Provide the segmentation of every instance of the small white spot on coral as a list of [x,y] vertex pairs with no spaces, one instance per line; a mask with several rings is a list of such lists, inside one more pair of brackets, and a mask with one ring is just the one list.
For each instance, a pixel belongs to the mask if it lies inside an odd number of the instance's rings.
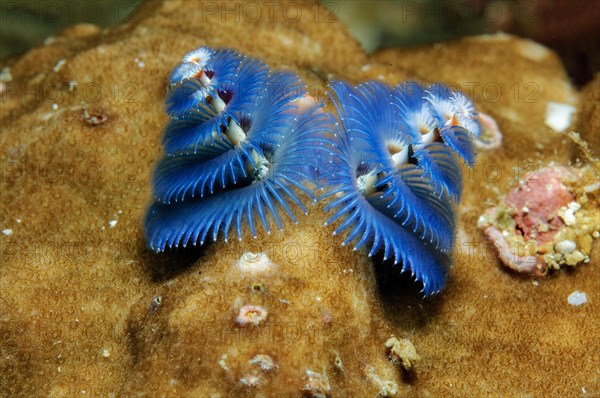
[[263,381],[261,377],[256,375],[248,374],[250,375],[246,375],[241,379],[240,380],[240,384],[249,388],[253,388],[257,387],[261,385]]
[[108,223],[110,228],[114,228],[117,224],[117,220],[110,220]]
[[65,65],[66,61],[65,59],[59,59],[53,68],[54,73],[55,72],[59,72],[64,65]]
[[523,40],[518,43],[517,47],[519,52],[523,57],[536,61],[540,62],[546,58],[550,55],[550,51],[545,47],[533,41],[529,40]]
[[496,122],[492,117],[480,112],[479,115],[479,121],[481,125],[481,133],[479,137],[475,137],[474,143],[476,148],[489,150],[499,148],[502,143],[502,133]]
[[294,44],[294,42],[290,37],[286,36],[280,36],[280,41],[284,46],[288,47],[292,47]]
[[258,354],[248,362],[251,363],[249,364],[258,366],[263,372],[270,372],[276,369],[278,367],[277,366],[274,361],[269,355],[263,354]]
[[58,105],[56,103],[52,103],[51,107],[53,110],[57,110],[58,109]]
[[304,36],[302,42],[302,47],[307,51],[311,52],[315,54],[319,54],[322,52],[322,48],[320,43],[313,40],[307,36]]
[[108,358],[110,355],[110,350],[107,348],[103,348],[101,353],[104,358]]
[[227,365],[226,362],[227,358],[227,354],[223,354],[218,362],[218,364],[223,370],[228,371],[230,370]]
[[252,305],[246,305],[241,308],[237,317],[236,316],[236,321],[239,325],[243,326],[252,324],[253,325],[257,325],[264,321],[267,317],[267,311],[264,307]]
[[369,381],[379,388],[378,397],[392,397],[396,396],[398,391],[398,387],[396,383],[390,380],[384,380],[376,373],[374,368],[370,365],[366,365],[364,369],[368,382]]
[[512,108],[506,107],[508,108],[502,108],[498,110],[498,113],[510,120],[514,122],[521,122],[522,119],[520,115]]
[[564,240],[560,242],[559,242],[555,245],[555,249],[557,253],[565,254],[573,252],[577,247],[576,243],[574,241],[570,240]]
[[12,76],[11,72],[10,67],[6,66],[0,71],[0,82],[7,83],[11,82],[12,80]]
[[480,41],[508,41],[511,37],[510,35],[502,32],[496,32],[498,33],[490,34],[485,34],[474,36],[467,38],[467,40]]
[[578,291],[575,291],[569,295],[567,300],[569,304],[575,306],[579,306],[586,303],[587,302],[587,298],[586,293]]
[[485,226],[489,226],[489,221],[485,215],[480,215],[477,222],[477,227],[481,229],[487,227]]
[[575,107],[567,104],[559,103],[550,101],[547,105],[545,122],[547,126],[557,132],[561,132],[567,129],[571,124],[573,115],[577,109]]
[[276,267],[268,257],[265,253],[260,253],[256,254],[251,252],[245,252],[237,262],[236,264],[240,271],[245,272],[260,273],[272,270]]
[[12,229],[4,229],[2,232],[3,234],[7,236],[12,234],[13,233]]
[[597,183],[590,184],[584,187],[584,190],[586,193],[593,192],[599,189],[600,187],[600,182],[595,182]]
[[558,215],[566,225],[574,225],[578,222],[574,214],[581,208],[580,204],[576,202],[570,202],[567,207],[563,207],[558,211]]

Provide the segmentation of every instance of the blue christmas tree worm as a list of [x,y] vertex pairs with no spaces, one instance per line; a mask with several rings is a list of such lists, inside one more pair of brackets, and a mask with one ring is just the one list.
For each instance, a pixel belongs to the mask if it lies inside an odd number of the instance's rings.
[[392,88],[380,82],[367,82],[355,87],[343,82],[332,82],[330,85],[338,119],[336,140],[332,147],[335,157],[333,161],[335,170],[327,177],[329,190],[323,197],[331,200],[324,210],[334,212],[328,223],[338,222],[338,227],[333,234],[346,233],[343,245],[355,242],[355,250],[366,246],[370,256],[382,251],[384,260],[393,259],[395,264],[402,263],[402,271],[410,271],[417,280],[423,283],[423,293],[428,294],[438,293],[445,284],[450,252],[454,239],[454,218],[453,203],[459,200],[462,187],[461,174],[456,155],[461,157],[470,165],[475,159],[470,137],[479,133],[473,107],[465,97],[440,85],[435,85],[426,90],[416,83],[406,83]]
[[156,167],[153,184],[156,201],[149,209],[145,225],[149,246],[156,251],[162,251],[167,247],[203,244],[208,236],[215,241],[220,232],[227,241],[231,228],[235,227],[239,240],[243,236],[242,225],[246,222],[253,236],[256,236],[255,218],[259,219],[265,230],[270,233],[272,223],[283,229],[279,208],[295,222],[294,206],[307,213],[296,193],[301,192],[313,197],[307,186],[314,181],[316,164],[310,165],[305,160],[324,147],[321,137],[324,131],[331,128],[331,116],[322,110],[322,105],[311,100],[299,78],[292,73],[272,72],[260,61],[243,56],[231,50],[215,50],[202,48],[187,55],[171,76],[166,108],[172,120],[167,125],[163,142],[166,154]]
[[313,199],[315,190],[322,181],[326,190],[320,199],[327,200],[325,210],[332,213],[328,223],[336,223],[335,234],[345,233],[343,245],[354,243],[355,250],[365,247],[370,257],[381,252],[384,261],[392,260],[423,284],[423,292],[428,295],[439,292],[445,284],[454,237],[455,222],[454,207],[463,192],[459,158],[471,167],[475,161],[472,139],[480,134],[477,111],[466,97],[438,83],[426,88],[412,81],[391,87],[380,82],[367,82],[357,86],[335,81],[330,83],[330,96],[335,108],[335,116],[325,111],[323,104],[314,102],[295,73],[272,71],[263,63],[230,50],[214,50],[204,47],[187,54],[170,76],[166,110],[171,119],[166,128],[163,143],[166,155],[157,164],[153,182],[154,202],[148,211],[145,227],[149,247],[157,251],[190,244],[201,245],[208,239],[216,240],[220,233],[227,242],[232,229],[241,240],[245,224],[256,238],[256,219],[268,234],[273,224],[283,231],[282,213],[296,223],[295,208],[307,213],[298,195],[302,193]]

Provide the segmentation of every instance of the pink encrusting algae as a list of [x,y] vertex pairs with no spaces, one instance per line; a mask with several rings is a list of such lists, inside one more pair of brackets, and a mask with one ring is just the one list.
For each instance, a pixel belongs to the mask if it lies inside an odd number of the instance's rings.
[[478,225],[493,244],[503,265],[517,272],[543,276],[551,269],[560,269],[561,265],[575,266],[589,262],[593,239],[599,236],[600,227],[599,204],[597,198],[599,187],[596,181],[598,171],[593,163],[579,168],[551,165],[532,174],[516,188],[507,194],[503,202],[497,206],[489,209],[479,218]]

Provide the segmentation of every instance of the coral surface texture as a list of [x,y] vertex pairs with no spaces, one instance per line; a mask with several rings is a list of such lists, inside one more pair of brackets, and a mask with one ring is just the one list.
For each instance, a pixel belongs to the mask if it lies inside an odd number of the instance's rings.
[[[78,24],[24,55],[4,61],[0,78],[0,161],[0,397],[596,397],[600,396],[600,260],[597,167],[593,157],[598,152],[598,78],[580,94],[571,84],[557,55],[537,43],[500,33],[410,49],[397,48],[366,54],[331,10],[313,2],[229,2],[154,0],[145,2],[128,21],[112,29]],[[299,195],[295,223],[281,210],[282,228],[249,230],[246,222],[227,241],[207,239],[202,247],[178,247],[158,253],[150,249],[143,230],[147,209],[153,203],[152,178],[158,162],[165,157],[163,135],[171,119],[165,110],[170,74],[186,53],[204,46],[217,49],[228,48],[269,65],[275,71],[296,73],[306,85],[307,94],[335,113],[327,87],[329,81],[346,81],[353,85],[374,79],[391,86],[411,79],[426,87],[438,81],[470,98],[485,117],[473,169],[460,162],[463,185],[461,203],[453,203],[455,238],[445,287],[439,294],[423,297],[421,284],[379,255],[341,245],[348,235],[332,235],[341,223],[324,225],[332,216],[321,203]],[[518,197],[516,213],[497,214],[486,235],[477,222],[489,207],[508,208],[505,195],[531,186],[542,169],[585,168],[586,178],[569,179],[568,194],[576,198],[554,203],[560,213],[545,214],[553,237],[531,225],[540,213],[540,196],[527,214],[527,198]],[[510,242],[526,243],[530,235],[547,245],[556,235],[562,241],[535,256],[562,253],[542,277],[533,272],[516,272],[503,266],[501,257],[511,262]],[[572,122],[582,140],[557,132],[547,124],[548,120]],[[528,247],[521,247],[517,254],[526,258]]]

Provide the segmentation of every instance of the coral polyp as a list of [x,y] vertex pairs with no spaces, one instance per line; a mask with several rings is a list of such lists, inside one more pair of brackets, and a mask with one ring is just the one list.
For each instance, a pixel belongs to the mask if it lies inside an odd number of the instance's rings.
[[240,308],[238,316],[235,319],[236,323],[242,326],[252,325],[255,326],[266,320],[268,314],[267,310],[263,307],[254,305],[245,305]]
[[338,116],[336,141],[332,147],[335,170],[328,177],[329,192],[323,196],[331,200],[324,210],[334,212],[328,222],[338,224],[334,234],[347,233],[343,245],[355,242],[354,250],[366,247],[370,257],[381,251],[384,260],[393,260],[394,264],[402,263],[402,271],[410,271],[415,278],[423,283],[423,293],[428,294],[439,292],[445,284],[455,222],[453,204],[459,200],[462,186],[461,171],[456,155],[462,157],[468,164],[472,164],[474,155],[470,136],[478,134],[476,115],[470,103],[460,95],[433,85],[429,92],[414,82],[393,87],[377,82],[368,82],[355,87],[343,82],[331,82],[332,97]]
[[231,227],[235,226],[238,238],[242,238],[245,221],[253,236],[257,235],[253,220],[258,219],[266,231],[270,232],[273,222],[282,230],[281,208],[295,223],[296,219],[290,203],[307,213],[296,193],[303,192],[312,197],[311,191],[307,187],[314,179],[316,165],[306,162],[307,156],[322,147],[321,139],[322,131],[330,129],[330,116],[322,110],[322,105],[312,100],[297,75],[285,72],[272,72],[260,61],[243,56],[231,50],[215,50],[202,48],[187,55],[171,75],[167,105],[171,120],[166,128],[164,143],[166,157],[159,161],[154,174],[154,193],[156,201],[149,209],[145,225],[149,246],[156,251],[162,251],[167,247],[203,244],[208,236],[215,241],[220,232],[227,241]]

